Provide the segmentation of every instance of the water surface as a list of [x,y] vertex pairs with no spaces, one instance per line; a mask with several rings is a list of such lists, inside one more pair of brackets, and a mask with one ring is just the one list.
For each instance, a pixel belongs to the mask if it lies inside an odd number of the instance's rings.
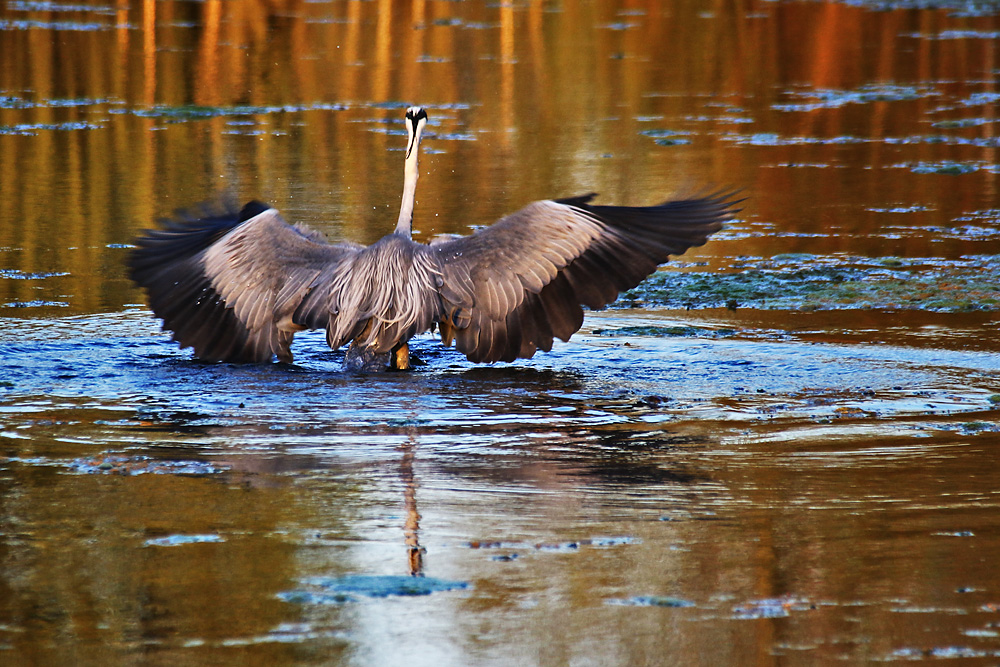
[[[1000,658],[998,446],[1000,442],[1000,230],[996,6],[969,2],[516,2],[7,2],[0,6],[0,655],[3,664],[245,663],[399,664],[755,664],[945,660],[990,665]],[[403,108],[424,104],[431,117],[415,216],[419,237],[470,231],[536,199],[598,191],[605,203],[641,204],[715,184],[743,188],[746,207],[726,229],[587,321],[580,335],[533,359],[478,368],[425,335],[412,344],[425,365],[403,374],[347,376],[319,333],[297,337],[294,365],[204,364],[168,341],[122,268],[131,240],[161,214],[225,192],[264,199],[335,240],[373,242],[394,225],[401,184]]]

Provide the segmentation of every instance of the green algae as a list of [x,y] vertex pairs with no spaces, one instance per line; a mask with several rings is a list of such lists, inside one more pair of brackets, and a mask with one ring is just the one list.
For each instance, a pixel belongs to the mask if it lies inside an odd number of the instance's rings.
[[937,95],[937,91],[933,87],[887,84],[870,84],[851,90],[817,88],[788,92],[789,97],[807,100],[799,103],[777,104],[771,107],[777,111],[795,112],[837,108],[850,104],[868,104],[878,102],[910,101]]
[[665,146],[686,145],[691,143],[691,140],[686,138],[680,137],[674,138],[664,138],[656,139],[654,143],[658,145]]
[[748,307],[765,310],[795,310],[802,311],[851,309],[918,310],[937,312],[1000,311],[1000,259],[994,256],[973,257],[951,262],[940,260],[903,260],[895,257],[875,258],[824,258],[807,255],[780,255],[768,260],[742,262],[739,272],[658,272],[634,289],[626,292],[618,302],[621,307],[652,305],[675,308]]
[[690,135],[690,132],[659,128],[641,130],[640,135],[652,138],[657,145],[666,146],[683,145],[690,144],[691,140],[685,135]]
[[719,338],[732,337],[737,333],[732,329],[712,329],[696,326],[628,326],[610,329],[598,329],[594,331],[594,335],[607,336],[645,336],[668,337],[695,337],[704,338],[708,337]]
[[995,15],[1000,12],[1000,5],[990,0],[840,0],[844,4],[874,11],[917,10],[949,10],[952,16],[974,17]]
[[314,103],[310,104],[275,105],[271,106],[247,105],[219,106],[191,105],[156,105],[148,108],[128,109],[123,108],[113,109],[111,113],[130,113],[139,117],[154,118],[161,118],[174,121],[201,120],[218,117],[241,116],[250,116],[272,114],[293,113],[316,110],[327,111],[331,110],[335,111],[344,110],[347,106],[337,103]]
[[932,163],[921,162],[910,167],[911,171],[918,174],[941,174],[960,175],[975,172],[980,168],[978,164],[964,162],[944,161],[946,162]]
[[964,118],[966,119],[945,120],[932,123],[932,127],[943,129],[962,129],[972,127],[977,127],[986,124],[998,122],[997,119],[985,118]]
[[81,121],[72,121],[74,122],[56,123],[26,123],[14,125],[4,125],[0,126],[0,135],[9,135],[32,136],[37,135],[39,131],[69,131],[82,130],[101,129],[102,125]]
[[360,598],[384,598],[398,596],[423,596],[435,593],[467,589],[469,582],[444,580],[431,577],[421,577],[402,575],[346,575],[339,577],[315,577],[307,579],[302,582],[312,590],[300,589],[279,593],[278,597],[284,601],[299,604],[339,604],[356,601]]
[[186,534],[176,534],[158,538],[147,539],[144,544],[146,546],[153,546],[168,547],[192,544],[213,543],[218,543],[225,542],[225,539],[216,534],[196,534],[192,535]]
[[163,105],[158,105],[147,109],[137,109],[132,113],[141,117],[168,118],[182,120],[202,119],[223,116],[259,115],[281,110],[277,108],[257,106],[243,106],[221,107],[194,105],[171,106]]
[[635,596],[630,598],[608,600],[607,603],[612,605],[656,607],[681,608],[694,607],[695,603],[691,601],[680,598],[665,596]]

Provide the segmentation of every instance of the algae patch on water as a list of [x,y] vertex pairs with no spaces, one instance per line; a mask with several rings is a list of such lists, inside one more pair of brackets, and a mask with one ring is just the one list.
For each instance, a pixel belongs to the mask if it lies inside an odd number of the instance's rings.
[[209,106],[201,105],[156,105],[146,108],[124,108],[112,110],[112,113],[129,113],[140,117],[165,119],[171,121],[178,121],[199,120],[218,117],[241,116],[257,116],[269,114],[295,113],[305,111],[317,110],[322,111],[338,111],[346,109],[346,105],[335,103],[314,103],[310,104]]
[[859,7],[878,12],[898,10],[949,10],[951,16],[971,17],[988,16],[994,15],[1000,12],[1000,7],[997,3],[989,0],[852,0],[840,0],[844,4]]
[[735,336],[736,332],[732,329],[713,329],[697,326],[628,326],[609,329],[596,329],[593,334],[603,336],[624,336],[628,337],[639,336],[674,337],[723,338]]
[[691,601],[675,597],[661,596],[633,596],[635,597],[620,599],[613,599],[606,601],[607,604],[621,606],[665,607],[668,608],[679,608],[694,607],[695,603]]
[[69,463],[70,469],[77,473],[86,474],[109,474],[130,476],[146,474],[191,475],[197,476],[217,474],[226,470],[226,466],[217,466],[203,461],[189,460],[162,460],[147,456],[101,455],[77,459]]
[[[942,312],[1000,311],[1000,256],[975,256],[953,261],[888,258],[824,257],[796,254],[742,262],[729,271],[716,273],[659,271],[635,288],[624,293],[617,303],[621,306],[653,305],[674,308],[748,307],[766,310],[827,310],[850,309],[916,310]],[[675,335],[664,331],[658,335]]]
[[214,543],[220,543],[226,540],[219,535],[215,534],[176,534],[163,537],[147,539],[143,546],[171,547],[191,544]]
[[466,589],[470,585],[466,582],[445,580],[429,577],[423,577],[400,575],[347,575],[339,577],[315,577],[303,580],[308,589],[287,591],[278,594],[279,599],[289,603],[306,604],[341,604],[354,601],[361,597],[376,598],[384,598],[392,596],[422,596],[434,593]]
[[657,128],[659,129],[652,129],[644,130],[639,133],[644,136],[651,137],[657,145],[668,146],[691,144],[691,140],[685,135],[690,135],[690,132]]
[[809,112],[821,109],[837,108],[850,104],[867,104],[878,102],[910,101],[939,94],[936,89],[927,85],[916,86],[889,84],[868,84],[852,90],[813,88],[788,91],[787,96],[808,101],[803,102],[772,105],[775,110],[789,112]]

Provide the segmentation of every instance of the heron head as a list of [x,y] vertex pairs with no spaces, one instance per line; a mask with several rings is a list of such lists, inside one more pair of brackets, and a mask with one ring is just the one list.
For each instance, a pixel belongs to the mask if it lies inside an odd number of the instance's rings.
[[408,136],[408,144],[406,154],[407,160],[419,142],[421,133],[427,121],[427,115],[424,109],[418,106],[411,106],[406,111],[405,119]]

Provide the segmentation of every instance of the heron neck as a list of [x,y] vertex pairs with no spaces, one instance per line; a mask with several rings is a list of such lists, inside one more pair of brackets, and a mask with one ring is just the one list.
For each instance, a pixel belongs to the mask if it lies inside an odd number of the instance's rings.
[[417,159],[418,148],[415,144],[406,159],[404,173],[404,183],[401,207],[395,233],[404,235],[409,238],[411,234],[411,228],[416,188],[418,178]]

